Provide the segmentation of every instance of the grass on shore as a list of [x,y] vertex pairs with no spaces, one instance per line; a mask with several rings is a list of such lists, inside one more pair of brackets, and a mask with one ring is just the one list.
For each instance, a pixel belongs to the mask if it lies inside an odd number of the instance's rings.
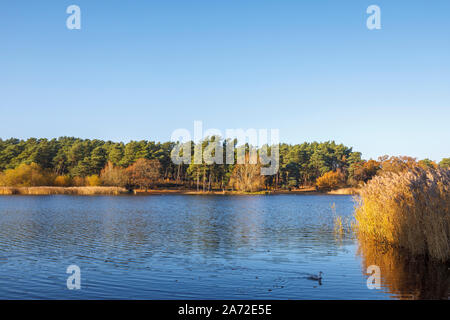
[[[125,188],[100,186],[92,187],[87,186],[73,187],[40,186],[28,187],[12,187],[0,186],[0,195],[54,195],[58,194],[67,195],[116,195],[128,193],[128,192]],[[134,194],[142,195],[163,194],[176,194],[199,195],[255,195],[288,194],[330,194],[347,195],[357,193],[357,190],[353,188],[346,188],[335,190],[328,192],[320,192],[313,188],[309,188],[286,190],[266,190],[251,192],[247,192],[227,190],[199,191],[192,189],[175,189],[170,188],[164,189],[134,190]]]
[[55,195],[59,194],[62,195],[117,195],[127,193],[127,191],[125,188],[115,187],[103,187],[99,186],[95,187],[49,187],[43,186],[41,187],[0,187],[0,195]]
[[414,255],[424,255],[444,262],[450,260],[450,169],[433,169],[425,170],[418,167],[402,173],[389,173],[375,177],[366,184],[360,191],[359,203],[355,211],[356,229],[358,236],[365,241],[370,240],[378,243],[406,249]]

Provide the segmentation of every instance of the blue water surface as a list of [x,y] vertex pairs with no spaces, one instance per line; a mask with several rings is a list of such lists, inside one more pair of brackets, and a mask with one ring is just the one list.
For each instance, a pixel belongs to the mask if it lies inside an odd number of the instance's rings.
[[[351,196],[307,195],[198,196],[194,195],[128,196],[71,196],[55,195],[51,196],[0,196],[0,298],[5,299],[388,299],[393,297],[384,289],[369,289],[355,240],[350,237],[338,238],[334,231],[334,216],[339,215],[350,220],[355,205]],[[68,290],[66,283],[68,276],[66,270],[69,265],[78,265],[81,271],[81,290]],[[324,272],[321,283],[307,277],[320,271]]]

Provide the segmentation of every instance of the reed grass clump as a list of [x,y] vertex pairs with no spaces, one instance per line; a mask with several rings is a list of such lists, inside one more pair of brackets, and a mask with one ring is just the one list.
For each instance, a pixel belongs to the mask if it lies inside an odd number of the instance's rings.
[[336,240],[338,241],[342,240],[347,237],[352,237],[354,232],[353,231],[353,227],[354,221],[353,216],[344,216],[338,215],[336,211],[336,206],[334,202],[331,207],[331,208],[333,215],[333,232]]
[[414,255],[424,255],[442,261],[450,261],[450,170],[439,168],[425,170],[419,167],[398,173],[389,172],[380,176],[376,176],[361,188],[355,213],[356,229],[358,236],[364,239],[406,249]]
[[339,237],[343,237],[343,236],[345,232],[343,224],[342,217],[340,216],[335,216],[334,219],[334,232],[335,236]]

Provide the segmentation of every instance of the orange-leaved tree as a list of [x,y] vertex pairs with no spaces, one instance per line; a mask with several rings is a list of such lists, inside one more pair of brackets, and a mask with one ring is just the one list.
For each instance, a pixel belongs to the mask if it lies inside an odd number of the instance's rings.
[[160,170],[161,166],[160,162],[156,159],[149,160],[149,159],[142,158],[137,160],[134,164],[127,168],[129,175],[131,184],[138,187],[142,189],[148,190],[150,187],[155,185],[160,177]]
[[338,170],[339,171],[331,171],[327,172],[320,177],[316,179],[316,186],[321,190],[328,190],[337,188],[342,186],[345,185],[345,174]]

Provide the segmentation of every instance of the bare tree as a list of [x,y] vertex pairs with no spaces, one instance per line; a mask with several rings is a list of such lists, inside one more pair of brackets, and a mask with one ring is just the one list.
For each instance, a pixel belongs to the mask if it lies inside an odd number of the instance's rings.
[[125,169],[114,165],[113,163],[109,161],[101,172],[100,174],[100,178],[104,186],[112,186],[125,187],[127,186],[129,182],[128,173]]
[[263,189],[265,184],[265,177],[261,173],[261,164],[252,164],[248,163],[248,156],[246,156],[246,160],[244,164],[237,164],[234,169],[230,178],[230,185],[235,189],[239,191],[249,192],[253,192],[258,191]]

